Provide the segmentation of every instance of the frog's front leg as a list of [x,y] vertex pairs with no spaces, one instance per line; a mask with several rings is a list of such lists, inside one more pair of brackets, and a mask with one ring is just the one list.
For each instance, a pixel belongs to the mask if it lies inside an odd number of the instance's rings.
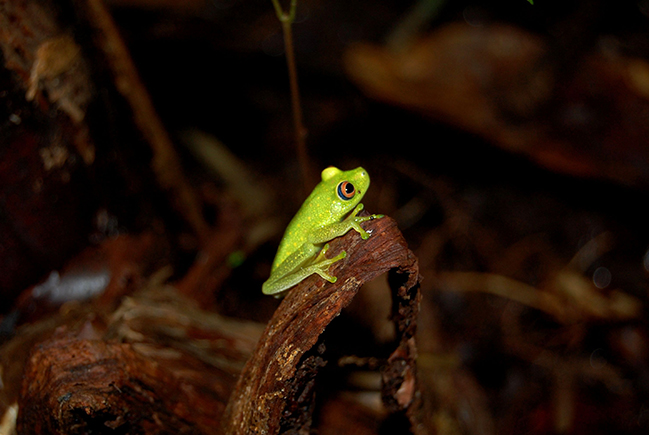
[[380,214],[374,214],[367,216],[360,217],[356,215],[364,208],[363,203],[359,203],[350,214],[342,223],[343,224],[347,223],[349,225],[360,234],[362,239],[365,240],[370,236],[360,225],[360,223],[384,217],[384,215]]
[[309,243],[305,243],[296,251],[288,257],[272,272],[271,276],[262,286],[262,291],[264,294],[280,296],[286,290],[297,284],[312,274],[316,273],[324,279],[330,282],[334,282],[338,279],[327,272],[330,265],[342,259],[346,256],[346,252],[343,251],[331,259],[326,259],[325,254],[330,246],[327,243],[316,256],[317,247]]
[[356,215],[365,207],[360,202],[352,211],[347,218],[339,222],[328,225],[312,232],[308,237],[309,242],[315,244],[327,242],[335,238],[343,235],[352,229],[358,232],[363,240],[365,240],[370,236],[360,225],[361,223],[375,219],[381,218],[385,215],[376,214],[360,217]]

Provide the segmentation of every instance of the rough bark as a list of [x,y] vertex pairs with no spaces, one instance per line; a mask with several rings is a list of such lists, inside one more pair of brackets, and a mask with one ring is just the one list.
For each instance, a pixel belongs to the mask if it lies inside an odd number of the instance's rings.
[[370,239],[364,240],[353,230],[330,243],[330,257],[345,249],[347,258],[334,264],[330,270],[338,279],[336,283],[328,283],[315,274],[289,291],[267,326],[252,357],[247,363],[232,394],[223,421],[225,434],[270,434],[308,430],[311,421],[312,401],[311,387],[322,359],[317,345],[321,334],[329,324],[353,298],[363,284],[387,272],[392,289],[393,307],[392,317],[398,332],[398,345],[383,368],[383,399],[390,411],[406,411],[412,419],[417,414],[410,411],[417,398],[414,336],[420,299],[418,263],[392,219],[385,217],[363,225],[371,234]]

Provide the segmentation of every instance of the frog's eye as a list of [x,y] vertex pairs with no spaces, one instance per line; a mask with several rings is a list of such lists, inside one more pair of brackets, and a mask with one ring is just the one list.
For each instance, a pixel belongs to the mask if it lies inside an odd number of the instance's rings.
[[343,181],[338,184],[337,189],[337,193],[340,199],[345,200],[349,200],[353,198],[356,192],[355,188],[353,184],[347,181]]

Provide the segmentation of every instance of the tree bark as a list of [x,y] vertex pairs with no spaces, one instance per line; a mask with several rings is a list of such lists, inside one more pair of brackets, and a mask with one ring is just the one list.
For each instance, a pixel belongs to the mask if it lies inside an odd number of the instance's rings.
[[362,285],[388,271],[393,301],[392,317],[398,333],[398,345],[382,369],[383,384],[382,397],[389,411],[398,412],[406,411],[412,422],[418,416],[415,411],[417,386],[415,361],[416,353],[414,338],[420,299],[418,262],[399,231],[394,220],[384,217],[363,225],[372,235],[364,241],[354,230],[331,242],[329,256],[333,257],[343,250],[347,252],[346,258],[332,265],[330,272],[339,279],[333,284],[325,281],[316,274],[308,278],[289,291],[265,329],[252,358],[248,361],[230,398],[223,421],[224,432],[230,434],[269,434],[307,431],[311,421],[313,395],[312,386],[319,367],[323,365],[323,357],[318,346],[319,338],[329,323],[340,314],[342,309],[349,304]]

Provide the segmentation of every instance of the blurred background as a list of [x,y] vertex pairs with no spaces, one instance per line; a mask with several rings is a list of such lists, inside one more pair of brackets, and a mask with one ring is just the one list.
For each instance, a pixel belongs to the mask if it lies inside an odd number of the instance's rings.
[[[363,165],[373,181],[363,202],[369,212],[393,216],[420,262],[423,298],[418,329],[419,374],[426,420],[417,433],[460,434],[641,434],[649,430],[649,348],[647,322],[649,247],[646,206],[649,189],[649,2],[508,0],[498,2],[441,0],[367,2],[300,0],[293,31],[311,181],[329,164],[348,170]],[[260,294],[284,228],[314,184],[304,186],[296,150],[282,29],[269,0],[201,0],[112,0],[103,13],[81,1],[57,2],[10,1],[1,7],[3,67],[0,71],[0,332],[6,341],[15,336],[18,326],[39,320],[65,302],[101,298],[113,302],[133,291],[155,271],[171,264],[170,281],[218,314],[265,323],[279,302]],[[315,427],[322,433],[398,433],[381,408],[372,375],[333,364],[323,376],[345,379],[338,391],[324,389]],[[328,332],[333,354],[370,357],[394,340],[383,281],[368,286]],[[208,251],[211,266],[197,271],[197,262]]]

